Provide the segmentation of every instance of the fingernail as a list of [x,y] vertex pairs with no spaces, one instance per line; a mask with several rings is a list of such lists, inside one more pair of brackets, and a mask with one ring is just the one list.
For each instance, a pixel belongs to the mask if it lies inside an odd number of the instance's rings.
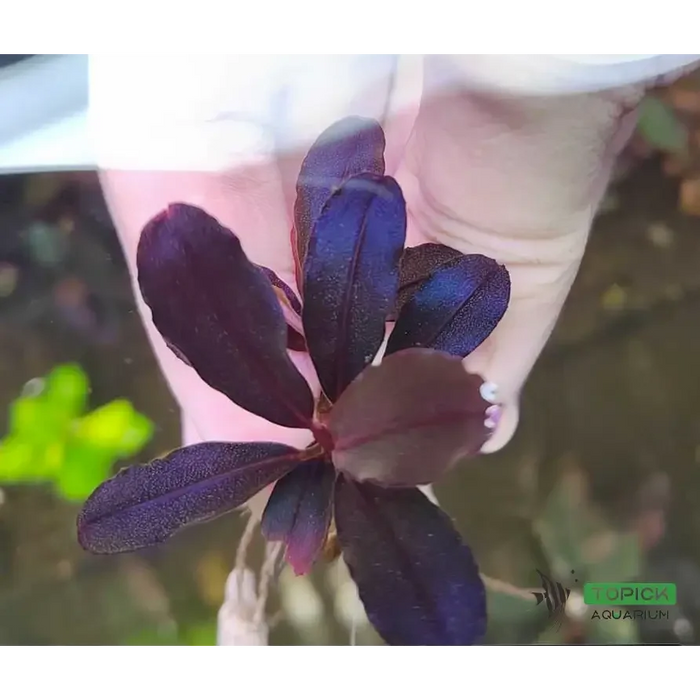
[[482,448],[481,452],[487,454],[495,452],[503,448],[512,438],[517,428],[519,420],[519,407],[517,402],[505,405],[495,405],[487,409],[485,422],[486,427],[491,429],[491,427],[486,421],[493,421],[494,425],[493,430],[493,434]]
[[497,402],[498,390],[498,386],[491,382],[484,382],[480,388],[480,393],[482,398],[490,403],[494,404]]
[[493,405],[486,409],[486,418],[484,422],[485,427],[491,430],[495,430],[498,426],[500,422],[502,415],[502,409],[500,405]]

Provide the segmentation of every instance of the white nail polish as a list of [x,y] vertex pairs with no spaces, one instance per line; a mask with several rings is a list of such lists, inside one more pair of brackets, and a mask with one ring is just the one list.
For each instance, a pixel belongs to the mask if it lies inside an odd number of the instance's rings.
[[496,403],[498,392],[498,386],[491,382],[484,382],[480,388],[480,394],[483,399],[491,403]]

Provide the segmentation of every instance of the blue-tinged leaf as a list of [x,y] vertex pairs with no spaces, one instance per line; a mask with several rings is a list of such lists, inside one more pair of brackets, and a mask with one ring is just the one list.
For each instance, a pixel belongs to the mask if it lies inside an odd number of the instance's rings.
[[273,443],[234,443],[210,442],[197,444],[176,450],[162,459],[123,470],[97,488],[85,503],[78,519],[78,539],[83,548],[94,553],[109,554],[131,551],[162,542],[184,526],[216,517],[243,504],[264,487],[288,473],[299,461],[300,453],[289,446]]
[[439,350],[464,358],[483,342],[495,328],[506,311],[510,298],[510,277],[505,267],[482,255],[463,256],[440,268],[424,281],[402,307],[387,346],[386,355],[409,348],[421,347]]
[[400,187],[393,178],[370,175],[360,175],[347,180],[328,200],[310,238],[304,270],[304,292],[303,325],[308,348],[326,396],[333,402],[351,381],[373,360],[384,338],[385,319],[395,303],[398,280],[398,268],[406,233],[406,206]]
[[308,573],[323,548],[328,533],[332,512],[332,500],[335,472],[332,465],[325,458],[304,462],[277,482],[269,499],[262,518],[261,531],[268,541],[283,541],[286,546],[286,558],[297,575]]
[[395,320],[404,304],[413,295],[420,285],[439,269],[462,257],[462,253],[450,247],[435,243],[429,243],[407,248],[403,252],[401,260],[399,274],[399,287],[397,297],[396,307],[389,320]]
[[293,242],[297,264],[297,277],[301,287],[301,273],[306,255],[310,235],[323,207],[333,192],[348,178],[363,173],[384,174],[385,168],[384,156],[385,138],[380,124],[374,119],[351,116],[335,122],[320,135],[310,149],[302,164],[297,182],[297,196],[294,208],[294,229]]
[[417,489],[388,489],[368,484],[360,484],[339,476],[335,498],[335,519],[344,558],[355,582],[369,619],[384,640],[391,645],[468,645],[479,643],[485,634],[487,617],[485,588],[470,550],[462,541],[446,514],[433,504]]

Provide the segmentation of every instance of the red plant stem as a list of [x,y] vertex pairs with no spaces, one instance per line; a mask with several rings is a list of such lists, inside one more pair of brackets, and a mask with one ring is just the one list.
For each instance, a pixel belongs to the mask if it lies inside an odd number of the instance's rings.
[[328,456],[330,456],[335,447],[333,438],[329,430],[325,426],[315,420],[311,428],[312,433],[315,439],[318,444]]

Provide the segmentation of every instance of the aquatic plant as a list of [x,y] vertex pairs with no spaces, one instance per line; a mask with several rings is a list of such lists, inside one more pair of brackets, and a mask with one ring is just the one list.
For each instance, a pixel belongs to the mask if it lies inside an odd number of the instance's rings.
[[9,432],[0,443],[0,484],[50,483],[61,497],[67,500],[81,502],[107,477],[118,460],[133,457],[146,445],[152,436],[153,426],[149,419],[135,410],[127,399],[117,399],[86,413],[87,400],[90,389],[87,374],[76,364],[65,364],[55,367],[44,379],[33,379],[25,385],[22,395],[13,402],[9,410]]
[[[477,454],[496,427],[499,411],[482,376],[466,373],[461,360],[484,341],[499,322],[509,303],[510,279],[506,269],[483,255],[466,255],[434,243],[405,250],[407,208],[398,182],[384,174],[384,133],[376,121],[350,117],[329,127],[309,150],[298,179],[292,239],[299,296],[273,272],[249,261],[237,236],[200,208],[175,202],[148,222],[140,236],[137,257],[139,287],[158,331],[175,354],[197,371],[202,379],[239,406],[279,425],[311,431],[311,444],[302,451],[283,444],[206,442],[176,450],[161,459],[121,471],[90,495],[77,521],[80,545],[94,553],[120,553],[161,543],[185,525],[212,518],[244,504],[265,486],[276,483],[261,522],[266,539],[285,543],[287,560],[298,574],[307,573],[320,555],[332,526],[371,623],[389,644],[471,644],[480,641],[486,629],[485,591],[475,560],[446,515],[416,487],[433,482],[463,458]],[[316,398],[291,359],[294,352],[308,352],[322,390]],[[388,319],[395,322],[380,362],[377,356],[384,341]]]

